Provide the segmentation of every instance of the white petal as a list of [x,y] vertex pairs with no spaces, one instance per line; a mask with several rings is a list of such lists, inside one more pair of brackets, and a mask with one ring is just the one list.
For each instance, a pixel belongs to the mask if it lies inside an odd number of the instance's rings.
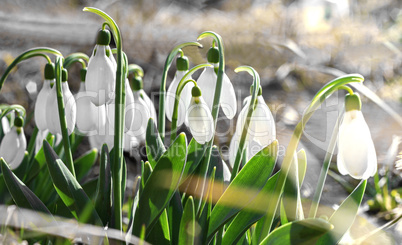
[[76,124],[77,128],[80,132],[85,134],[89,134],[93,131],[97,130],[98,126],[99,118],[100,114],[101,106],[98,107],[93,104],[90,99],[86,92],[84,87],[85,85],[81,82],[80,90],[75,96],[77,113],[76,120]]
[[247,162],[260,151],[266,146],[264,145],[262,145],[259,141],[254,138],[253,138],[248,141],[248,145],[246,153],[246,162]]
[[[174,106],[176,90],[181,79],[183,78],[187,71],[176,71],[175,77],[174,78],[169,86],[168,91],[167,89],[165,104],[165,110],[166,116],[170,122],[171,120],[172,122],[172,117]],[[183,102],[184,102],[182,98],[183,92],[182,93],[181,98],[179,102],[179,106],[178,110],[179,114],[183,111],[185,111],[185,108]],[[178,120],[177,125],[180,126],[183,122],[182,120]]]
[[125,80],[126,97],[125,106],[125,127],[124,132],[127,132],[130,128],[135,116],[132,110],[129,110],[130,106],[134,103],[134,98],[132,90],[130,86],[127,77]]
[[274,119],[269,108],[266,104],[262,97],[263,96],[258,96],[258,100],[256,108],[253,113],[248,133],[250,135],[258,141],[260,142],[262,146],[266,146],[272,143],[272,141],[276,139],[276,131]]
[[37,154],[42,147],[43,141],[47,136],[49,132],[48,130],[41,131],[39,130],[35,140],[35,154]]
[[113,65],[111,60],[106,56],[105,47],[107,46],[99,45],[98,44],[96,54],[92,58],[91,56],[91,61],[88,66],[87,70],[85,86],[86,86],[86,91],[94,93],[94,96],[91,96],[91,102],[98,106],[105,104],[111,101],[112,98],[114,98],[114,94],[116,75],[116,70]]
[[46,118],[46,110],[47,100],[49,96],[49,94],[51,90],[50,83],[53,82],[49,80],[45,80],[41,89],[37,97],[35,104],[34,114],[36,126],[37,126],[39,130],[45,130],[47,129]]
[[23,128],[19,128],[22,130],[21,131],[18,135],[16,128],[12,127],[10,131],[5,135],[0,145],[0,157],[3,157],[6,162],[7,162],[11,170],[16,169],[21,163],[24,157],[26,146],[26,139],[24,133]]
[[143,100],[144,100],[146,105],[147,105],[149,112],[150,110],[150,115],[154,120],[155,124],[157,124],[157,116],[154,104],[147,94],[145,92],[142,88],[141,90],[139,90],[140,95]]
[[[240,134],[236,133],[232,136],[232,138],[229,147],[229,163],[231,166],[233,168],[235,160],[239,145],[240,141]],[[236,131],[237,133],[237,130]]]
[[47,100],[46,111],[46,116],[47,128],[53,135],[60,134],[61,134],[60,127],[59,117],[58,112],[58,108],[56,90],[56,83],[51,89],[50,93],[49,91],[49,96]]
[[[76,104],[75,99],[70,90],[69,91],[68,83],[66,82],[62,82],[62,87],[63,99],[64,103],[66,120],[67,124],[68,134],[70,135],[74,130],[76,122]],[[61,128],[60,131],[61,133]]]
[[197,81],[197,84],[201,90],[203,99],[204,99],[210,111],[212,111],[212,108],[215,91],[217,76],[214,70],[214,68],[208,67],[206,67],[199,77]]
[[374,174],[377,167],[377,163],[374,146],[372,141],[370,132],[361,112],[353,110],[345,113],[343,121],[340,126],[338,144],[338,159],[340,162],[340,171],[345,172],[356,179],[366,179]]
[[237,110],[237,102],[235,92],[232,84],[230,80],[227,76],[228,75],[224,74],[223,79],[221,96],[220,100],[220,104],[224,113],[228,119],[232,119],[235,115]]
[[7,117],[4,116],[1,120],[1,124],[3,133],[5,134],[9,132],[10,130],[10,124],[7,118]]
[[198,97],[200,103],[195,103],[195,98],[192,98],[190,107],[187,114],[190,130],[193,136],[198,143],[203,144],[208,141],[211,140],[214,133],[213,120],[212,116],[205,102],[202,97]]
[[130,128],[131,134],[136,138],[138,142],[145,142],[146,129],[148,121],[151,115],[151,113],[147,106],[145,102],[141,97],[138,91],[134,93],[134,102],[133,106],[130,107],[130,111],[131,109],[135,115],[133,122]]

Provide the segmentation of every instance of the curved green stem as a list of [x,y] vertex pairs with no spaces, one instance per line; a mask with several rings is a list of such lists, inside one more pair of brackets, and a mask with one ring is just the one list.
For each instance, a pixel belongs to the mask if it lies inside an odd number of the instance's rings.
[[89,56],[83,53],[77,52],[78,53],[73,53],[67,56],[64,61],[63,66],[65,69],[69,69],[73,63],[74,64],[76,62],[80,62],[82,66],[82,68],[86,68],[86,64],[85,61],[88,62],[89,62]]
[[56,85],[57,101],[59,118],[62,135],[62,140],[64,148],[66,159],[66,165],[74,177],[75,177],[75,172],[72,155],[71,150],[67,128],[67,125],[65,113],[65,108],[62,91],[61,85],[62,79],[62,67],[63,59],[60,57],[56,57],[55,70]]
[[170,53],[165,62],[161,83],[160,89],[159,100],[158,126],[158,130],[161,138],[163,142],[165,135],[165,100],[166,86],[167,74],[170,67],[175,57],[179,51],[183,48],[187,46],[195,46],[202,47],[201,43],[195,42],[186,42],[175,47]]
[[114,157],[112,166],[113,188],[114,220],[112,227],[119,230],[122,230],[122,191],[121,187],[122,182],[123,148],[123,134],[125,115],[124,104],[125,106],[125,87],[124,85],[125,75],[123,70],[124,62],[122,47],[122,41],[120,31],[114,20],[106,13],[98,9],[90,7],[86,7],[82,10],[94,13],[102,17],[108,25],[113,35],[116,44],[117,54],[117,62],[115,98],[115,119],[114,152]]
[[323,189],[328,172],[329,167],[335,148],[337,141],[339,130],[339,126],[341,119],[343,116],[344,112],[342,112],[340,116],[338,118],[334,127],[328,147],[326,153],[323,163],[318,182],[313,198],[309,213],[309,218],[315,218],[318,208]]
[[202,64],[196,66],[191,69],[183,76],[178,85],[176,90],[172,118],[172,122],[170,142],[173,142],[176,137],[177,133],[177,124],[178,110],[180,98],[181,93],[185,86],[188,82],[193,82],[195,86],[197,84],[193,79],[189,79],[193,73],[194,74],[197,70],[207,67],[213,67],[212,65],[208,64]]
[[128,73],[132,72],[135,73],[141,77],[145,76],[144,75],[144,72],[142,68],[139,65],[135,64],[129,64],[128,67],[128,71],[127,71]]
[[38,47],[40,48],[36,48],[30,49],[24,52],[16,58],[15,59],[7,68],[0,80],[0,91],[6,79],[13,68],[20,62],[27,59],[34,57],[41,56],[46,58],[49,64],[51,61],[49,57],[42,53],[47,53],[62,57],[62,54],[58,51],[57,50],[45,47]]
[[253,78],[253,89],[249,106],[247,114],[246,121],[243,127],[241,136],[238,149],[236,155],[233,170],[232,168],[231,178],[230,182],[231,181],[235,178],[238,172],[243,153],[245,147],[245,143],[248,129],[254,108],[257,102],[257,98],[260,85],[260,79],[259,75],[255,70],[255,69],[249,66],[241,66],[237,68],[236,67],[235,72],[247,71]]
[[26,113],[25,108],[20,105],[16,104],[10,105],[9,105],[4,104],[0,105],[0,110],[1,114],[0,115],[0,120],[5,116],[12,111],[16,111],[19,115],[25,118]]
[[344,85],[353,82],[363,82],[364,78],[358,74],[350,74],[335,79],[330,82],[323,87],[315,96],[311,102],[309,106],[303,115],[299,123],[297,124],[288,146],[281,166],[281,170],[273,192],[272,199],[269,203],[267,210],[266,216],[264,220],[262,231],[259,235],[258,242],[261,242],[269,233],[271,229],[273,221],[274,216],[276,213],[280,197],[283,191],[285,182],[290,168],[293,156],[295,153],[306,124],[311,117],[315,110],[321,105],[323,101]]

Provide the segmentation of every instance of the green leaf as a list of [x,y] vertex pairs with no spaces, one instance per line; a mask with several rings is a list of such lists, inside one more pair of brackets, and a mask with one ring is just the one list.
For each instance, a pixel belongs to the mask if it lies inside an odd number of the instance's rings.
[[286,213],[285,208],[283,202],[283,198],[281,201],[280,212],[280,216],[281,224],[283,225],[289,223]]
[[318,218],[319,219],[307,219],[299,221],[295,221],[284,225],[276,229],[272,232],[262,241],[261,245],[291,244],[306,245],[315,244],[320,237],[325,234],[333,228],[333,225],[326,221]]
[[193,138],[192,138],[188,146],[187,162],[183,173],[183,177],[182,180],[180,184],[182,184],[185,180],[189,178],[191,174],[195,171],[203,158],[207,149],[206,144],[200,144]]
[[62,161],[58,157],[47,141],[43,141],[44,149],[48,168],[54,185],[56,190],[60,197],[71,212],[80,222],[101,225],[103,224],[93,205],[91,201],[84,191],[83,189]]
[[299,183],[299,187],[300,189],[302,185],[304,180],[307,168],[307,158],[306,153],[304,149],[302,149],[297,152],[298,166],[298,175]]
[[192,197],[190,196],[187,200],[186,204],[185,205],[183,215],[180,224],[179,242],[177,243],[180,245],[194,244],[195,228],[195,215],[194,202]]
[[316,244],[337,244],[348,230],[349,230],[352,225],[354,221],[364,195],[365,189],[367,184],[367,180],[363,180],[355,189],[342,203],[339,207],[333,214],[329,220],[330,223],[334,225],[334,229],[329,233],[322,237]]
[[208,242],[212,238],[216,231],[232,218],[236,214],[250,203],[257,195],[267,182],[268,179],[271,174],[277,159],[278,146],[278,142],[274,141],[271,145],[267,146],[259,152],[247,163],[233,180],[216,204],[211,214],[208,233]]
[[112,213],[111,209],[112,207],[111,186],[112,182],[110,157],[108,152],[108,148],[106,144],[104,144],[101,149],[100,166],[100,171],[98,179],[97,190],[97,194],[96,198],[95,205],[96,210],[100,217],[104,225],[107,225],[110,221]]
[[299,174],[298,161],[297,154],[294,154],[286,181],[282,197],[284,207],[287,218],[291,221],[304,219],[304,215],[302,210],[300,210],[301,205],[301,201],[299,185],[300,181],[299,180]]
[[144,225],[148,236],[150,230],[166,207],[176,190],[180,181],[185,164],[187,150],[185,134],[180,134],[163,155],[158,161],[144,188],[143,192],[141,194],[134,221],[133,234],[139,236],[143,225]]
[[264,216],[266,211],[266,207],[270,201],[270,197],[272,194],[275,185],[279,175],[279,171],[269,178],[269,179],[253,201],[237,214],[227,229],[223,238],[222,244],[233,244],[237,242],[242,236],[253,224],[259,220]]
[[180,224],[183,212],[182,200],[181,199],[180,192],[176,191],[171,200],[168,208],[169,228],[171,236],[171,240],[170,238],[172,244],[177,244],[178,240]]
[[51,214],[47,208],[42,202],[23,182],[11,171],[6,163],[3,158],[0,158],[0,162],[4,180],[7,187],[14,201],[18,207],[30,209],[42,212],[51,215]]
[[144,188],[147,181],[149,177],[152,173],[152,167],[151,165],[148,161],[142,164],[142,166],[141,171],[142,169],[141,178],[140,193],[141,195],[143,188]]
[[76,174],[76,177],[78,181],[81,181],[89,171],[97,159],[98,151],[96,148],[93,148],[85,153],[77,159],[74,162],[74,166]]
[[159,217],[159,219],[157,223],[152,227],[150,232],[147,238],[146,239],[149,243],[154,244],[167,245],[171,244],[170,241],[170,237],[168,219],[166,209],[165,209]]
[[160,136],[157,128],[153,119],[154,118],[150,118],[148,121],[147,129],[146,134],[146,151],[148,160],[152,167],[153,168],[155,168],[156,163],[166,150],[166,149]]
[[[33,161],[29,167],[29,172],[27,176],[24,181],[27,183],[33,179],[34,177],[38,175],[38,174],[45,165],[46,164],[46,160],[43,148],[43,144],[42,146],[38,152],[35,156]],[[55,137],[49,133],[47,137],[46,136],[46,140],[52,147]]]
[[28,170],[29,160],[29,152],[25,151],[24,156],[24,157],[21,163],[17,168],[13,170],[13,173],[21,180],[25,179],[24,178],[28,173],[27,168]]

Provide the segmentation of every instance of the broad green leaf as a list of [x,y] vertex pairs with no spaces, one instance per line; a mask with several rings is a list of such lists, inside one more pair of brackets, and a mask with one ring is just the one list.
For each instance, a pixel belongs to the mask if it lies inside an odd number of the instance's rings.
[[185,205],[182,217],[180,224],[180,229],[178,245],[190,245],[194,244],[195,228],[195,210],[193,198],[190,196],[187,200],[186,204]]
[[170,201],[176,190],[180,181],[185,164],[187,150],[186,141],[186,136],[182,132],[176,139],[158,161],[153,171],[144,187],[143,192],[141,193],[139,202],[134,221],[133,234],[139,236],[143,225],[144,225],[148,235],[154,224],[158,221],[159,217]]
[[[219,183],[215,185],[216,167],[214,167],[210,176],[207,194],[206,197],[207,201],[204,206],[200,211],[200,215],[196,217],[198,218],[197,219],[200,231],[198,232],[197,230],[196,240],[198,245],[199,244],[205,244],[207,243],[207,239],[209,223],[208,220],[211,214],[212,210],[212,201],[213,197],[215,194],[215,188],[221,184]],[[217,245],[218,244],[222,243],[217,241]],[[223,231],[223,228],[220,229]]]
[[319,238],[331,230],[334,227],[330,223],[322,219],[306,219],[304,220],[291,222],[279,227],[272,232],[262,241],[260,245],[269,245],[284,244],[282,245],[291,244],[306,245],[315,244]]
[[111,186],[112,182],[110,157],[108,152],[108,148],[106,144],[104,144],[101,149],[100,164],[100,171],[98,179],[97,190],[97,195],[95,203],[95,208],[101,219],[104,225],[108,224],[110,221],[112,213],[111,209],[112,207]]
[[142,191],[147,181],[153,170],[151,165],[147,160],[146,162],[142,164],[142,168],[141,169],[142,171],[141,176],[141,180],[140,193],[142,193]]
[[328,221],[335,227],[332,231],[321,238],[316,244],[337,244],[352,225],[354,221],[364,195],[365,189],[367,184],[367,180],[363,180],[355,189],[342,203],[339,207],[333,214]]
[[80,181],[84,178],[96,161],[97,160],[98,150],[95,148],[93,148],[85,153],[77,159],[74,162],[74,166],[77,180]]
[[152,227],[150,232],[146,239],[148,243],[154,244],[167,245],[171,244],[170,241],[170,236],[168,220],[166,209],[165,209],[159,217],[159,219],[157,223]]
[[289,171],[285,184],[284,189],[282,196],[283,203],[285,211],[287,218],[291,221],[304,219],[303,211],[298,209],[301,205],[301,201],[299,185],[300,182],[298,177],[299,177],[298,161],[297,154],[294,154]]
[[[46,160],[43,147],[43,143],[41,148],[35,156],[33,161],[32,161],[30,166],[29,169],[29,173],[25,179],[24,181],[27,183],[33,179],[34,177],[38,175],[38,174],[45,165],[46,164]],[[49,133],[46,139],[47,142],[52,146],[53,146],[54,138],[55,140],[54,136]]]
[[216,231],[253,200],[264,186],[272,172],[272,171],[277,159],[278,146],[278,142],[274,140],[274,142],[260,151],[247,163],[233,180],[216,204],[212,211],[209,223],[208,237],[208,241],[212,238]]
[[156,163],[166,150],[166,149],[160,136],[158,130],[156,126],[153,118],[150,118],[148,121],[146,135],[146,151],[148,160],[153,168],[155,168]]
[[271,177],[269,179],[262,189],[258,194],[254,200],[242,210],[238,213],[229,226],[226,231],[221,244],[232,244],[237,242],[242,236],[251,226],[265,215],[267,205],[270,201],[270,197],[272,193],[278,177],[279,176],[278,172]]
[[307,168],[307,158],[306,153],[304,149],[302,149],[297,152],[298,166],[298,172],[299,186],[300,190],[303,183],[305,176]]
[[82,184],[82,187],[84,191],[93,203],[95,203],[96,199],[97,190],[98,180],[97,178],[93,178],[89,180]]
[[281,200],[280,213],[281,225],[283,225],[289,223],[286,213],[285,208],[283,203],[283,199]]
[[28,170],[29,160],[29,152],[25,151],[24,156],[24,157],[21,163],[17,168],[13,170],[13,173],[21,180],[25,179],[24,178],[28,173],[27,168]]
[[47,208],[42,202],[23,182],[11,171],[6,163],[3,158],[0,158],[0,162],[4,180],[7,187],[14,201],[18,207],[25,208],[45,213],[51,215],[51,214]]
[[188,146],[188,151],[186,165],[183,173],[183,177],[181,183],[179,184],[182,184],[185,180],[189,178],[191,174],[195,171],[203,158],[207,149],[206,144],[200,144],[193,138],[192,138]]
[[171,239],[170,238],[172,244],[177,244],[178,240],[180,224],[183,212],[183,208],[180,193],[179,191],[176,191],[171,200],[168,209],[169,227],[170,231]]
[[80,222],[101,225],[103,224],[93,205],[91,201],[77,181],[65,165],[58,157],[47,141],[43,141],[44,149],[48,168],[54,185],[56,190],[60,197],[71,212]]

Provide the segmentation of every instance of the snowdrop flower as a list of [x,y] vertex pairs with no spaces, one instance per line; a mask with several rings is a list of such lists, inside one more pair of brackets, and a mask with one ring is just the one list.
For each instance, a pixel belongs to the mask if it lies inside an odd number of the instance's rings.
[[189,125],[190,131],[197,142],[201,144],[204,144],[212,139],[214,132],[214,124],[212,116],[210,111],[205,101],[201,96],[201,91],[199,87],[195,86],[192,89],[192,96],[189,108],[188,108],[186,116]]
[[149,106],[140,91],[143,87],[142,80],[140,76],[136,75],[132,81],[133,94],[134,98],[134,102],[127,108],[127,112],[133,113],[135,116],[125,137],[129,138],[125,140],[129,142],[134,140],[132,138],[133,136],[139,144],[145,142],[145,136],[147,128],[148,121],[152,114],[153,104]]
[[109,47],[110,39],[110,32],[107,30],[100,30],[98,33],[96,45],[93,53],[88,64],[85,87],[87,92],[95,92],[94,96],[90,97],[92,102],[97,106],[103,105],[110,102],[114,97],[115,84],[116,76],[116,68],[112,62],[111,57],[113,57]]
[[34,112],[35,123],[39,131],[43,131],[47,130],[46,113],[46,107],[48,98],[50,94],[51,88],[51,84],[55,83],[54,82],[55,75],[54,74],[54,65],[52,64],[46,64],[44,73],[45,79],[42,88],[39,93],[36,100]]
[[148,110],[149,110],[150,116],[151,117],[155,119],[157,118],[155,107],[152,101],[143,89],[143,82],[142,77],[136,74],[135,75],[132,80],[133,91],[133,95],[137,93],[139,97],[143,98],[142,99],[145,103]]
[[9,132],[7,132],[1,142],[0,147],[0,157],[4,158],[4,159],[12,170],[17,168],[21,163],[23,159],[25,154],[26,144],[26,139],[24,133],[23,126],[24,122],[21,116],[14,119],[14,125]]
[[96,132],[98,129],[100,124],[106,120],[105,107],[100,106],[98,107],[94,105],[91,101],[91,94],[85,90],[85,79],[87,70],[82,68],[81,73],[81,80],[80,87],[78,92],[75,96],[77,112],[76,120],[76,124],[77,128],[80,132],[84,134],[88,134],[92,132]]
[[[246,137],[245,147],[246,155],[246,161],[248,161],[256,154],[266,146],[272,143],[272,141],[276,139],[276,131],[275,122],[271,112],[269,108],[265,102],[262,96],[262,90],[260,86],[257,97],[256,106],[251,117]],[[251,95],[244,100],[244,106],[238,117],[235,134],[233,136],[229,148],[229,162],[233,168],[236,155],[238,149],[243,128],[246,122],[247,115],[251,99]]]
[[[166,115],[169,121],[172,121],[172,117],[175,99],[176,97],[176,91],[179,83],[184,76],[187,72],[189,68],[188,57],[182,56],[177,58],[176,63],[177,70],[175,76],[170,85],[166,94],[165,109]],[[188,83],[184,88],[181,93],[179,104],[178,113],[177,126],[181,126],[184,121],[186,110],[189,107],[191,99],[191,90],[195,85],[192,83]],[[188,79],[192,79],[190,76]]]
[[[65,113],[67,125],[68,134],[70,135],[74,130],[76,122],[76,103],[74,97],[69,89],[67,81],[68,77],[67,69],[62,69],[62,79],[61,88],[63,96],[63,100],[65,109]],[[54,135],[59,134],[61,135],[61,128],[59,118],[57,98],[56,85],[51,88],[50,94],[47,101],[46,112],[46,118],[48,130]]]
[[361,111],[361,102],[358,94],[348,94],[345,98],[345,113],[339,129],[338,146],[337,164],[339,172],[343,175],[349,175],[356,179],[367,179],[375,174],[377,170],[377,159],[373,141],[368,127]]
[[[220,99],[220,105],[224,113],[228,119],[232,119],[235,115],[237,110],[237,104],[235,92],[232,83],[225,73],[223,76],[221,96]],[[211,112],[212,109],[215,92],[216,83],[217,79],[217,75],[214,69],[210,67],[206,67],[197,80],[197,84],[203,92],[203,96],[207,104]],[[219,51],[216,47],[212,47],[208,52],[207,59],[209,63],[213,64],[217,70],[219,59]]]

